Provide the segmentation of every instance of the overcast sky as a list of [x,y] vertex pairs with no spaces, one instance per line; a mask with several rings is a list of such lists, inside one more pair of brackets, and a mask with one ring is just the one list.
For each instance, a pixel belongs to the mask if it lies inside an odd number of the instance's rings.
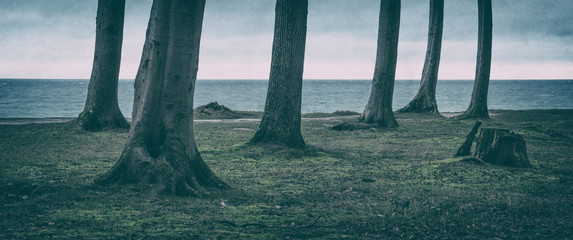
[[[95,38],[95,23],[97,0],[0,0],[0,78],[69,78],[86,79],[90,76]],[[494,28],[493,38],[492,79],[573,79],[573,0],[493,0]],[[270,65],[274,19],[274,0],[207,0],[200,53],[199,79],[267,79]],[[309,0],[308,27],[304,78],[309,79],[372,79],[376,49],[379,0]],[[440,79],[474,79],[477,41],[477,0],[446,0]],[[420,79],[426,48],[429,0],[404,0],[402,4],[397,79]],[[152,0],[127,0],[122,63],[120,77],[124,79],[133,79],[138,67]]]

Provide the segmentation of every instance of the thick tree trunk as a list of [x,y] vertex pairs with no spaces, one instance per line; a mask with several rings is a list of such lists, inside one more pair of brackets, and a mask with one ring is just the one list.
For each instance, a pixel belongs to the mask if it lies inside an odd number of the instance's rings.
[[439,67],[441,52],[443,26],[444,6],[444,0],[430,0],[430,9],[429,24],[427,49],[423,71],[419,90],[415,97],[403,108],[398,111],[401,112],[434,113],[439,115],[436,99],[436,90],[438,78]]
[[493,28],[492,19],[492,5],[491,0],[478,0],[479,29],[478,38],[478,49],[475,80],[470,104],[468,108],[459,118],[466,118],[489,119],[487,103],[487,99],[490,76],[492,47],[492,32]]
[[123,116],[119,108],[118,101],[118,80],[120,67],[123,32],[125,5],[125,0],[99,0],[98,5],[96,25],[96,38],[94,58],[86,103],[83,112],[79,115],[78,120],[80,126],[86,130],[93,131],[98,131],[104,128],[128,128],[129,125]]
[[259,129],[249,143],[273,143],[282,144],[291,147],[304,147],[305,144],[301,134],[301,115],[302,83],[306,36],[306,31],[308,8],[308,0],[277,0],[276,7],[275,25],[271,65],[268,89],[264,113],[260,124]]
[[146,43],[152,43],[144,48],[147,52],[143,54],[137,81],[141,84],[139,90],[141,95],[132,123],[129,136],[121,157],[111,171],[97,179],[98,183],[105,185],[114,184],[137,184],[143,187],[151,186],[155,192],[170,193],[185,196],[195,196],[207,194],[206,188],[224,188],[228,186],[217,178],[203,161],[196,147],[193,130],[193,96],[198,67],[199,48],[205,0],[154,0],[152,10]]
[[371,92],[369,100],[362,114],[359,119],[360,122],[368,124],[375,124],[381,127],[393,127],[398,126],[392,111],[392,103],[394,87],[399,33],[401,0],[381,0],[379,22],[379,27],[376,60]]
[[517,167],[526,167],[530,166],[529,160],[527,156],[525,141],[522,136],[514,133],[510,133],[509,130],[489,128],[483,128],[480,132],[479,138],[474,155],[476,157],[482,161],[498,165]]

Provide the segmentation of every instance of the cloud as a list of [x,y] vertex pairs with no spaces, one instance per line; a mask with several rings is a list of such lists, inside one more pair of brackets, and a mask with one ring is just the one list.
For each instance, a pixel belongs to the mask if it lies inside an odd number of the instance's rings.
[[569,0],[559,0],[545,1],[541,0],[529,1],[499,0],[493,2],[494,14],[494,20],[500,19],[494,23],[494,27],[500,28],[497,34],[510,37],[516,34],[525,35],[546,35],[560,37],[570,37],[573,33],[573,2]]
[[[86,78],[90,75],[95,37],[96,0],[0,0],[0,62],[0,77]],[[573,78],[570,67],[573,62],[573,13],[573,1],[567,0],[494,0],[494,42],[492,78],[522,77],[522,73],[540,66],[551,70],[546,73],[548,78]],[[268,78],[274,21],[274,0],[208,0],[205,12],[200,60],[199,78]],[[305,78],[371,78],[374,66],[378,24],[379,0],[309,0],[308,28],[305,66]],[[477,41],[477,4],[475,0],[445,0],[444,29],[440,77],[470,79],[474,76]],[[429,0],[419,1],[402,1],[400,39],[397,72],[397,78],[418,79],[422,68],[427,36]],[[121,73],[121,78],[134,78],[139,63],[152,0],[127,0]],[[529,75],[542,76],[541,71]]]
[[203,25],[203,34],[221,37],[231,37],[257,35],[272,33],[274,25],[274,1],[264,0],[235,1],[227,0],[209,0],[206,4]]
[[270,64],[272,45],[272,34],[267,33],[250,36],[241,36],[222,38],[206,34],[202,35],[198,77],[205,79],[263,79],[268,78]]

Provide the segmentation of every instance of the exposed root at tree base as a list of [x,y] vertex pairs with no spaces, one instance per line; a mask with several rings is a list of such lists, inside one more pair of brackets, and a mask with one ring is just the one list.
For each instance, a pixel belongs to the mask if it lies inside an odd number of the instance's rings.
[[110,129],[129,129],[130,126],[119,110],[112,113],[105,113],[98,112],[94,110],[86,110],[80,114],[76,120],[80,127],[85,130],[94,132],[99,131]]
[[209,190],[220,189],[229,189],[230,187],[218,178],[213,173],[202,160],[199,154],[195,155],[194,159],[190,159],[186,154],[171,150],[167,151],[156,157],[152,157],[144,148],[136,147],[126,150],[118,162],[109,172],[101,176],[94,181],[96,184],[104,186],[115,185],[135,185],[142,189],[147,189],[153,194],[172,194],[180,196],[192,196],[197,197],[209,195]]
[[396,111],[398,113],[411,113],[430,114],[440,114],[436,105],[434,104],[429,104],[416,99],[414,99],[406,106]]
[[368,129],[380,127],[378,125],[374,124],[368,124],[357,122],[343,122],[341,123],[336,125],[330,128],[333,130],[340,131],[351,131],[364,129]]
[[480,159],[476,157],[467,157],[462,159],[461,158],[460,162],[464,162],[476,164],[480,165],[484,165],[487,163],[485,162]]

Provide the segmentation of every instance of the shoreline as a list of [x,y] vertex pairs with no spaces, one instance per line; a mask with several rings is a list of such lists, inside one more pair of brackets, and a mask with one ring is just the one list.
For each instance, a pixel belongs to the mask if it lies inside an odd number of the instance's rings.
[[[0,125],[15,125],[38,124],[61,123],[70,122],[76,119],[75,117],[48,117],[46,118],[0,118]],[[261,120],[260,118],[238,118],[234,119],[195,119],[194,122],[222,123],[243,122],[257,122]],[[505,112],[514,112],[519,111],[523,112],[542,111],[573,111],[573,109],[539,109],[517,110],[508,110],[490,109],[490,116],[497,116]],[[302,121],[330,120],[334,120],[339,119],[341,120],[354,118],[360,115],[347,115],[343,116],[331,115],[333,116],[321,117],[302,117]],[[461,112],[445,112],[439,114],[446,118],[454,117],[463,113]],[[131,122],[131,118],[126,118],[128,122]]]
[[[67,118],[63,117],[61,118],[0,118],[0,125],[16,125],[37,124],[60,123],[71,122],[77,118]],[[195,119],[194,122],[222,123],[241,122],[258,122],[262,119],[254,118],[240,118],[236,119]],[[360,115],[352,115],[350,116],[339,116],[319,118],[302,118],[303,121],[318,120],[324,120],[341,119],[353,117],[357,117]],[[131,122],[131,118],[125,119],[129,122]]]

